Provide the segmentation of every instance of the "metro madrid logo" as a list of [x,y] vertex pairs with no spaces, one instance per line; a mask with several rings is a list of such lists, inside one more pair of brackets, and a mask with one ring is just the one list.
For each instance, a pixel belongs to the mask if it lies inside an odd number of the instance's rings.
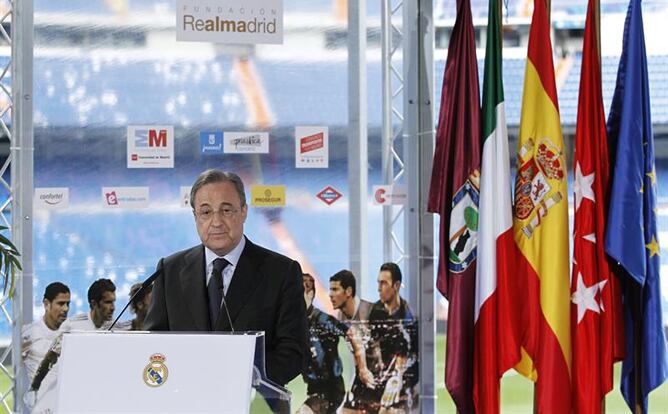
[[202,155],[214,155],[223,154],[223,131],[200,131],[200,149]]
[[131,125],[127,127],[127,168],[174,168],[174,133],[173,126],[157,125]]

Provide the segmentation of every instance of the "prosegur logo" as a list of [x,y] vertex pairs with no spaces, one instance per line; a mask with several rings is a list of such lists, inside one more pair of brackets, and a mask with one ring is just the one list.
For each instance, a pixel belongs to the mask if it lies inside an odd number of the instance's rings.
[[201,154],[206,155],[214,155],[223,153],[223,135],[222,131],[204,131],[200,133],[200,142]]
[[251,205],[261,207],[280,207],[285,206],[286,202],[285,191],[285,186],[281,185],[268,186],[258,185],[253,185],[251,188]]

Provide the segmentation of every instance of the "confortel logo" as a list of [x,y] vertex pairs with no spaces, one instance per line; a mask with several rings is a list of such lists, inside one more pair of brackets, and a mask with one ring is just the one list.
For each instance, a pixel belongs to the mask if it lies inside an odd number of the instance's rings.
[[316,195],[316,197],[328,205],[331,205],[342,197],[342,194],[332,187],[331,186],[327,186]]
[[64,194],[62,193],[48,193],[46,194],[40,194],[39,199],[46,203],[46,204],[53,205],[51,206],[60,204],[63,200]]
[[64,209],[69,207],[69,187],[48,187],[40,188],[38,187],[34,189],[34,196],[33,201],[35,209],[53,210],[58,209]]

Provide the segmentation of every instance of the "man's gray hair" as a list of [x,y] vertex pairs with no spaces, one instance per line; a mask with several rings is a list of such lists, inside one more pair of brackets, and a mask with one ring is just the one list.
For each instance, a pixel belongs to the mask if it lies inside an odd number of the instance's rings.
[[194,203],[195,196],[201,187],[208,184],[222,182],[229,182],[233,184],[241,201],[241,208],[246,204],[246,199],[244,185],[241,179],[237,174],[216,169],[209,169],[200,174],[192,185],[190,193],[190,204],[193,209],[195,208]]

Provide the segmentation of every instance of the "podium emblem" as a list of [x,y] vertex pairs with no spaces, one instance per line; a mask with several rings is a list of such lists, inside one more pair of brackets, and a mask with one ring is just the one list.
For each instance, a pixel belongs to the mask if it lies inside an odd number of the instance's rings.
[[143,379],[146,385],[150,387],[158,387],[164,384],[168,377],[168,369],[164,362],[166,358],[163,354],[154,354],[149,357],[150,361],[148,365],[146,365],[143,371]]

